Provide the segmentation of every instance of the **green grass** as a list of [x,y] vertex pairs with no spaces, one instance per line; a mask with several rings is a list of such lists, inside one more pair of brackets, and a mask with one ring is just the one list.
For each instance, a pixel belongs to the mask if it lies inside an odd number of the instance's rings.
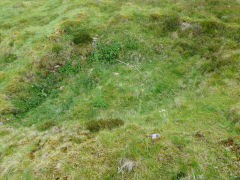
[[[177,0],[164,0],[160,1],[140,0],[109,1],[75,0],[68,1],[56,0],[19,0],[15,1],[1,0],[0,6],[0,179],[240,179],[240,98],[239,69],[240,55],[239,51],[240,39],[240,2],[236,0],[232,1],[218,0],[197,0],[193,1]],[[159,134],[159,138],[151,139],[151,134]]]

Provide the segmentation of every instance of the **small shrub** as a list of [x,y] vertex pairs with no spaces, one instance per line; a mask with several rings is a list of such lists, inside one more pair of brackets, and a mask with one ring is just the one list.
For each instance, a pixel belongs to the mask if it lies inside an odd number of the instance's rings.
[[116,127],[122,126],[124,123],[124,121],[120,119],[116,118],[118,119],[106,119],[92,120],[87,123],[87,129],[92,132],[97,132],[103,129],[112,129]]
[[42,123],[37,126],[37,130],[42,131],[48,130],[49,129],[54,126],[56,126],[57,123],[53,120],[50,120],[46,121]]

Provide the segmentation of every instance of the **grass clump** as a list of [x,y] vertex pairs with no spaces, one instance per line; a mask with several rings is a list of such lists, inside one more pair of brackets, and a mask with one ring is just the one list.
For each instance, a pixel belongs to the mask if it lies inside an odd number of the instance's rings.
[[108,104],[102,96],[97,96],[92,103],[92,106],[96,108],[107,108],[108,106]]
[[150,17],[150,22],[145,24],[147,27],[159,36],[164,36],[168,35],[169,32],[173,32],[178,30],[180,26],[181,22],[179,15],[175,13],[170,13],[162,15],[156,14],[151,14]]
[[8,53],[4,55],[2,59],[2,62],[5,63],[10,63],[14,62],[17,58],[18,57],[14,54],[12,53]]
[[5,136],[11,133],[7,130],[0,130],[0,136]]
[[132,50],[136,50],[140,48],[141,47],[137,39],[131,36],[128,36],[124,41],[124,48],[127,49]]
[[200,22],[201,28],[202,26],[202,31],[203,33],[212,34],[216,35],[216,33],[223,32],[225,31],[225,26],[223,24],[213,20],[207,20]]
[[92,132],[97,132],[104,129],[112,129],[116,127],[122,126],[124,123],[124,121],[118,118],[115,119],[111,118],[109,119],[104,119],[94,120],[90,120],[87,124],[87,129]]
[[57,55],[61,54],[60,53],[63,49],[62,45],[60,44],[54,44],[52,48],[52,53]]
[[49,121],[45,121],[37,125],[36,129],[40,131],[45,131],[51,128],[52,128],[52,127],[57,125],[56,121],[52,120],[47,120]]
[[3,154],[4,156],[8,156],[15,152],[17,147],[17,145],[16,144],[12,144],[8,146],[4,149]]
[[225,58],[221,56],[223,55],[212,55],[210,59],[206,59],[206,60],[202,62],[201,67],[201,71],[204,72],[215,72],[220,70],[224,68],[229,68],[229,69],[233,68],[234,70],[234,68],[237,64],[238,62],[236,58],[235,57],[231,57]]
[[190,41],[186,41],[182,39],[180,40],[175,42],[175,43],[173,47],[177,49],[184,57],[187,57],[196,55],[198,50],[195,43],[194,43]]
[[240,133],[240,113],[239,104],[236,105],[230,109],[230,110],[227,115],[228,119],[230,122],[232,126],[232,129],[236,130],[237,133]]
[[5,54],[1,56],[0,54],[0,70],[3,69],[3,68],[17,60],[17,58],[18,58],[16,54],[12,53],[5,53]]
[[168,31],[172,32],[177,30],[179,28],[180,24],[180,19],[178,15],[173,13],[171,15],[171,13],[167,15],[163,15],[161,18],[161,22],[162,20],[161,24],[163,25],[163,31]]
[[89,90],[90,90],[96,87],[97,83],[97,81],[94,77],[88,76],[83,76],[81,80],[81,83],[84,88],[84,89]]

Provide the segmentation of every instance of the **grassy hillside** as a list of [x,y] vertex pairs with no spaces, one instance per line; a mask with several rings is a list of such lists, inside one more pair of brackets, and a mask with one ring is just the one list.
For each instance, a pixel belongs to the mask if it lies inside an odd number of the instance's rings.
[[[0,0],[0,179],[52,179],[56,180],[79,179],[227,179],[236,180],[240,179],[240,46],[240,0],[197,0],[193,1],[179,0],[16,0]],[[157,138],[152,138],[152,134],[156,134]]]

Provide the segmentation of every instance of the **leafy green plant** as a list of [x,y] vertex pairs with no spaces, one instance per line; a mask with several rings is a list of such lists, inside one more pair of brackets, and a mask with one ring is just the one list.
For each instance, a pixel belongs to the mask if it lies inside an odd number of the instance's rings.
[[113,41],[108,44],[98,43],[96,47],[91,53],[88,57],[88,60],[93,62],[96,61],[109,63],[111,64],[115,62],[115,61],[119,56],[121,49],[121,45],[117,42]]

